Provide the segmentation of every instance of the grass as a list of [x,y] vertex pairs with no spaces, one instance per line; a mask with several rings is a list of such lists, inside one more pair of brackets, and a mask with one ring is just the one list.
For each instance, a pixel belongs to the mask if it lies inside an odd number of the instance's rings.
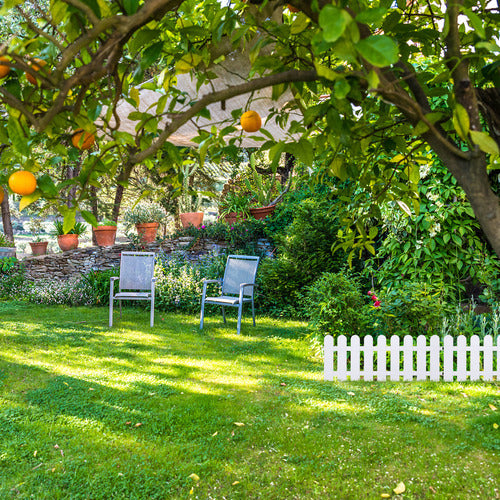
[[[302,323],[259,318],[255,329],[246,318],[241,337],[236,335],[234,318],[225,327],[217,316],[207,318],[205,330],[200,333],[196,317],[158,314],[156,327],[149,329],[147,312],[129,308],[111,331],[107,327],[107,309],[36,306],[19,302],[0,302],[0,498],[73,499],[188,499],[378,499],[384,494],[406,499],[489,499],[498,498],[500,431],[493,426],[500,423],[499,383],[403,383],[323,382],[321,360],[314,357]],[[407,491],[397,496],[392,490],[402,481]]]

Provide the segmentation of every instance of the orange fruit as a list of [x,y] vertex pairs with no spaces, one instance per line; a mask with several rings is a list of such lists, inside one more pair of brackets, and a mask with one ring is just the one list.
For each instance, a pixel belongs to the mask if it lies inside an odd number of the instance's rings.
[[73,146],[78,148],[82,150],[86,150],[91,148],[95,142],[95,137],[93,134],[86,132],[82,129],[77,129],[79,130],[75,131],[72,137],[72,142]]
[[261,128],[262,122],[260,115],[256,111],[250,110],[242,114],[240,121],[243,130],[247,132],[256,132]]
[[0,185],[0,205],[3,201],[4,197],[4,191],[2,187]]
[[[36,57],[33,61],[28,64],[34,69],[32,70],[38,71],[43,67],[47,65],[47,61],[37,58]],[[38,85],[38,80],[34,76],[27,72],[25,72],[26,77],[29,82],[34,85]]]
[[31,172],[22,170],[13,173],[9,178],[8,183],[10,188],[13,192],[24,196],[32,194],[36,190],[37,182],[35,176]]
[[[0,64],[0,79],[6,77],[7,75],[10,71],[10,66],[2,64]],[[3,56],[1,56],[0,59],[1,62],[9,62],[9,60],[7,57]]]
[[293,13],[296,13],[301,12],[299,11],[301,10],[296,7],[290,4],[287,4],[287,7],[289,11]]

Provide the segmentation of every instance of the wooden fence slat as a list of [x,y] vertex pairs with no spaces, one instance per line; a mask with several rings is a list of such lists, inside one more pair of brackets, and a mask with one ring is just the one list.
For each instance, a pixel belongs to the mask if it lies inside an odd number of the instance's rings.
[[333,381],[334,377],[334,363],[333,365],[334,357],[334,343],[332,335],[326,335],[324,341],[324,379],[328,381]]
[[404,336],[403,345],[403,380],[408,381],[413,380],[413,355],[414,351],[413,346],[413,338],[409,335]]
[[361,353],[360,344],[360,337],[357,335],[353,335],[351,338],[351,351],[350,374],[351,380],[356,380],[356,381],[360,380],[360,374],[361,370],[360,361],[360,351]]
[[431,381],[439,381],[441,374],[440,370],[441,350],[440,338],[436,335],[432,335],[430,341],[430,350],[429,363],[430,361],[429,377]]
[[416,343],[417,355],[416,378],[419,382],[419,380],[427,380],[428,371],[427,370],[427,354],[428,350],[427,345],[427,338],[421,335],[417,337],[417,345]]
[[470,380],[474,381],[479,380],[480,376],[480,341],[479,336],[473,335],[470,339]]
[[390,381],[399,381],[400,377],[400,354],[401,350],[400,345],[400,340],[397,335],[393,335],[390,339]]
[[337,353],[337,376],[339,380],[343,381],[347,380],[348,371],[347,366],[347,337],[341,334],[338,338],[337,344],[338,348]]
[[373,338],[370,334],[364,337],[364,362],[363,379],[366,381],[373,381],[374,374],[373,371],[373,359],[374,355]]
[[454,345],[453,337],[449,336],[445,336],[443,342],[443,381],[453,381],[454,369],[453,371]]
[[387,350],[386,338],[383,334],[377,337],[377,368],[376,375],[378,381],[385,381],[387,377],[387,364],[386,366]]
[[456,351],[457,361],[457,368],[456,373],[457,381],[463,381],[467,380],[468,371],[467,370],[467,344],[466,339],[464,335],[460,335],[457,339]]

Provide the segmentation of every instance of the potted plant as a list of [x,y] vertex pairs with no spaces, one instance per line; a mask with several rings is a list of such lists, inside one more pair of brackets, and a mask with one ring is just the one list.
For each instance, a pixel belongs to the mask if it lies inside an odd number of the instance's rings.
[[225,197],[220,201],[219,208],[219,217],[228,223],[231,224],[239,220],[243,220],[249,216],[249,209],[252,195],[246,193],[233,191],[229,191]]
[[141,202],[125,212],[124,217],[125,222],[131,225],[135,225],[138,234],[142,243],[150,243],[155,240],[158,227],[165,217],[165,211],[159,204],[152,202]]
[[183,228],[187,228],[191,225],[198,228],[203,224],[204,214],[200,209],[201,208],[202,194],[195,191],[189,186],[190,178],[197,172],[199,165],[197,164],[188,165],[181,166],[182,176],[182,188],[179,203],[179,215]]
[[256,170],[254,154],[252,154],[250,160],[252,179],[245,179],[245,183],[247,190],[253,194],[253,206],[250,207],[249,212],[256,219],[262,219],[273,213],[276,207],[276,203],[281,200],[283,196],[289,188],[290,182],[284,190],[280,190],[279,177],[277,174],[277,165],[271,168],[270,174],[261,174]]
[[78,248],[79,241],[78,237],[86,231],[86,225],[80,222],[76,222],[73,228],[67,232],[64,232],[63,221],[55,220],[54,223],[54,233],[57,237],[58,241],[58,244],[62,252]]
[[16,257],[16,251],[14,242],[13,242],[8,239],[7,238],[4,233],[0,232],[0,258],[11,257]]
[[107,219],[103,219],[98,225],[93,227],[93,230],[98,247],[99,246],[111,246],[115,244],[116,235],[117,229],[117,222]]
[[48,240],[42,239],[41,234],[46,232],[45,231],[42,223],[42,219],[39,217],[31,219],[28,227],[30,231],[34,237],[33,241],[29,242],[32,252],[32,254],[36,256],[41,255],[45,255],[47,252]]

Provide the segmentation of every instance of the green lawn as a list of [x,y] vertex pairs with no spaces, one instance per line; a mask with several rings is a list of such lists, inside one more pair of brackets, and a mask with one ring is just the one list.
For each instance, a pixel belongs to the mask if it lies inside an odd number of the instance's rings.
[[[224,327],[218,316],[207,317],[205,330],[200,334],[196,317],[158,313],[156,327],[149,329],[147,312],[129,308],[111,331],[107,327],[107,308],[47,307],[0,301],[0,497],[45,499],[178,498],[224,499],[377,499],[388,493],[394,498],[494,499],[500,496],[499,450],[500,446],[500,399],[498,383],[335,383],[322,381],[322,359],[314,357],[303,323],[259,318],[254,329],[247,317],[238,337],[234,318]],[[397,497],[392,490],[402,481],[407,491]]]

